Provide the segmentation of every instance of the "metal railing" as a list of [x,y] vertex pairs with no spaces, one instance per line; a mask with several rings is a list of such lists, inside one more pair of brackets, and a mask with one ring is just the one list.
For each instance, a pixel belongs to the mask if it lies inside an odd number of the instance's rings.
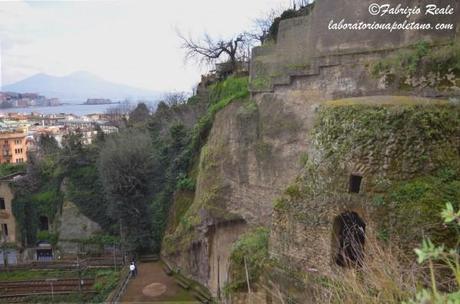
[[122,270],[121,272],[125,275],[116,288],[108,297],[106,301],[106,303],[120,303],[121,298],[125,292],[130,279],[131,279],[131,272],[130,272],[128,267],[126,265]]

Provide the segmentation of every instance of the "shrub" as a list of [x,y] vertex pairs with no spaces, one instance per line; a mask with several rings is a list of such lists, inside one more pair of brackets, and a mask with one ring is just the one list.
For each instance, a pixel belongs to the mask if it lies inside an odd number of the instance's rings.
[[26,165],[25,163],[19,164],[3,163],[5,164],[0,164],[0,177],[6,176],[17,173],[26,171]]
[[48,231],[38,231],[37,234],[37,240],[43,241],[47,241],[54,246],[57,244],[59,237],[60,236],[56,233],[52,233]]
[[195,182],[192,178],[188,177],[183,174],[181,174],[178,178],[178,180],[176,186],[176,190],[185,190],[194,191],[195,189]]
[[[451,250],[442,245],[438,246],[432,243],[431,239],[424,239],[420,248],[415,249],[418,258],[417,260],[419,264],[428,263],[430,274],[430,278],[431,284],[430,289],[425,289],[417,293],[415,299],[408,302],[409,303],[457,303],[460,301],[460,254],[459,250],[460,240],[460,216],[460,211],[455,211],[451,203],[447,202],[444,209],[441,214],[445,225],[451,225],[457,228],[457,243]],[[443,293],[439,291],[439,283],[436,278],[435,272],[445,272],[442,265],[446,265],[454,279],[452,285],[442,286],[449,291]],[[434,262],[441,262],[441,266],[436,266]]]
[[410,48],[399,51],[385,58],[374,63],[371,68],[371,73],[375,76],[385,76],[388,82],[396,81],[400,87],[423,87],[427,86],[436,87],[450,87],[455,85],[456,78],[460,75],[460,43],[456,42],[443,46],[430,46],[427,42],[421,41]]
[[269,230],[263,227],[259,227],[241,236],[239,240],[233,246],[230,258],[231,262],[230,274],[231,280],[229,284],[225,288],[227,292],[245,289],[247,285],[246,280],[246,272],[245,267],[246,265],[249,276],[249,281],[251,285],[257,283],[268,260],[268,248]]
[[314,2],[304,6],[297,10],[295,8],[293,9],[288,9],[282,12],[280,16],[275,18],[269,29],[269,39],[272,39],[276,41],[280,22],[287,19],[303,16],[305,16],[309,15],[312,11],[314,7]]

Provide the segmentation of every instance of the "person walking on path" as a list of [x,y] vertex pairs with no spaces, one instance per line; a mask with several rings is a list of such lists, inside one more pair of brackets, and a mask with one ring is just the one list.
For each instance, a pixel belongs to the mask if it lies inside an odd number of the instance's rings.
[[136,261],[136,260],[133,256],[132,263],[134,266],[135,267],[134,272],[134,276],[137,276],[138,274],[138,269]]
[[134,263],[135,262],[131,262],[130,267],[129,265],[130,272],[132,277],[135,277],[136,275],[136,267]]

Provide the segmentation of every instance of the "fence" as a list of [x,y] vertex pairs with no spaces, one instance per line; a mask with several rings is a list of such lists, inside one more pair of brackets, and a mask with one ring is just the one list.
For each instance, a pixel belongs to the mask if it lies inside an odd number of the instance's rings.
[[128,267],[126,265],[121,271],[123,278],[112,293],[110,294],[106,300],[106,303],[119,303],[120,300],[122,296],[126,290],[128,283],[131,277],[131,272],[130,272]]

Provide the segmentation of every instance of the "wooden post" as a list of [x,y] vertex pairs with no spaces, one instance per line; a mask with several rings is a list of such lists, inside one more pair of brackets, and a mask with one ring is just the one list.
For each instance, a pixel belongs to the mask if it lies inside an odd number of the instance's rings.
[[217,279],[218,291],[217,289],[218,295],[218,297],[219,301],[221,299],[221,295],[220,280],[220,255],[218,255],[217,258]]
[[114,269],[116,273],[117,270],[116,255],[116,246],[114,242],[113,247],[113,253],[114,265]]
[[248,270],[246,261],[246,257],[244,257],[244,262],[245,268],[246,278],[248,290],[249,296],[251,293],[251,291],[249,279]]

